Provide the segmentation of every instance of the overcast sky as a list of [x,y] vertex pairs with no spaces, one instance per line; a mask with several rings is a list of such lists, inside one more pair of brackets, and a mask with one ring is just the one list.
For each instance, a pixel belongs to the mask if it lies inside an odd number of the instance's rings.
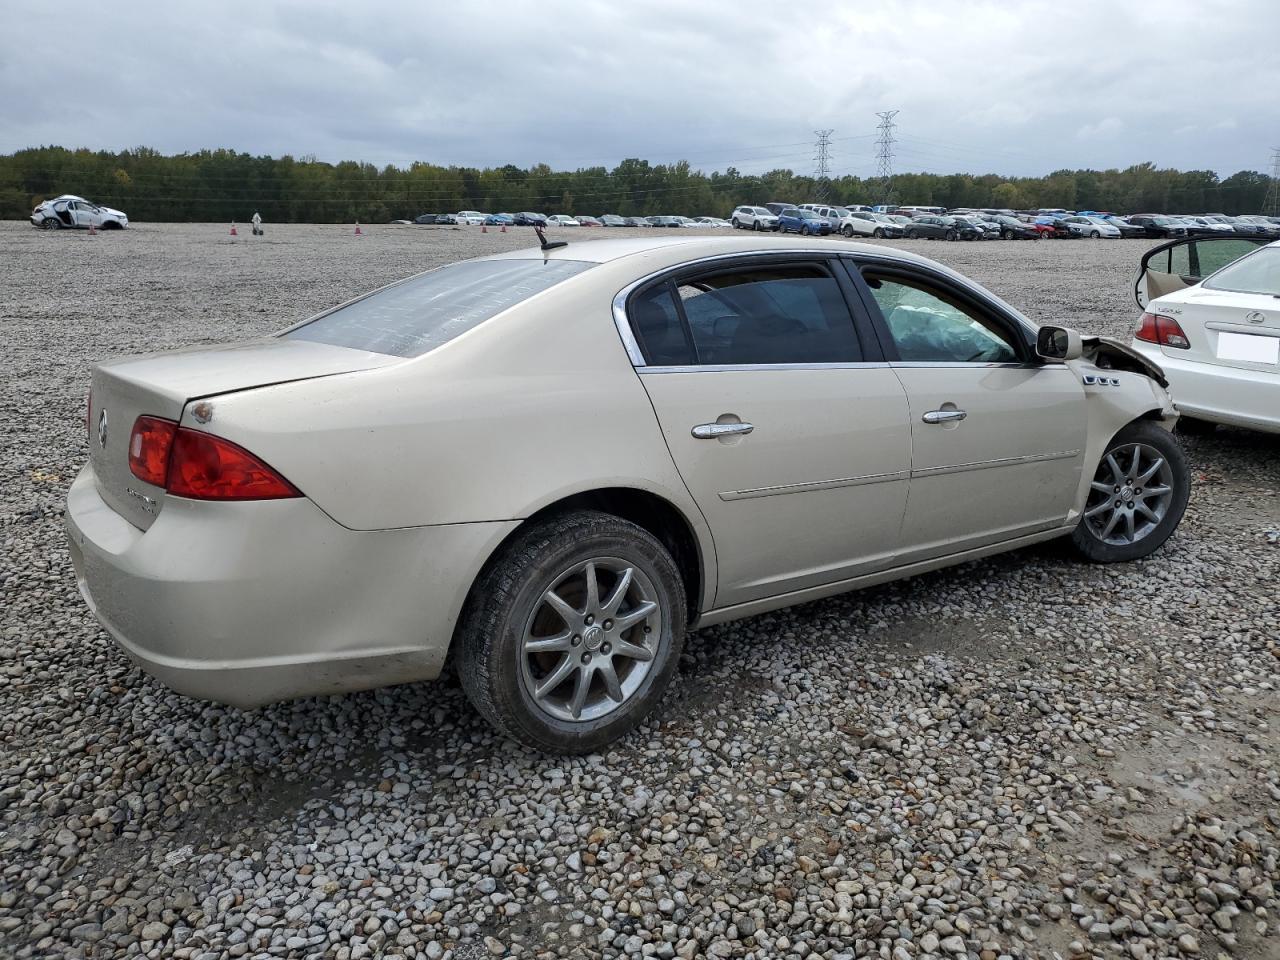
[[1273,48],[1280,24],[1280,0],[1121,2],[1117,0],[1003,0],[997,3],[735,0],[478,3],[227,0],[206,4],[144,0],[0,0],[0,153],[42,144],[114,149],[145,145],[170,153],[220,146],[253,153],[404,164],[415,160],[474,166],[544,162],[558,168],[615,164],[626,156],[753,173],[776,167],[812,172],[814,129],[833,128],[832,173],[874,174],[876,111],[899,108],[895,169],[1036,175],[1065,167],[1120,167],[1147,160],[1181,169],[1267,170],[1271,146],[1280,146],[1280,60]]

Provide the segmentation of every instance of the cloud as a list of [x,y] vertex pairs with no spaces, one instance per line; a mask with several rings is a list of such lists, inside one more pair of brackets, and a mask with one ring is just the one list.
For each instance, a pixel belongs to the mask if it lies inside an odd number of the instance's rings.
[[1084,125],[1077,132],[1077,137],[1081,139],[1088,139],[1118,135],[1125,127],[1125,123],[1116,116],[1109,116],[1097,122]]
[[[1123,166],[1142,161],[1228,173],[1265,164],[1265,152],[1231,122],[1198,139],[1170,137],[1190,116],[1248,116],[1251,130],[1280,129],[1280,62],[1268,57],[1253,65],[1249,84],[1183,86],[1171,97],[1167,71],[1149,70],[1098,38],[1138,35],[1168,63],[1194,62],[1200,75],[1229,74],[1250,26],[1271,16],[1271,0],[1240,0],[1227,16],[1203,18],[1190,0],[1164,0],[1158,20],[1108,0],[936,3],[919,0],[874,4],[779,4],[770,0],[657,0],[635,5],[597,0],[435,4],[315,0],[232,0],[198,7],[154,0],[109,5],[76,0],[57,5],[0,0],[0,152],[45,143],[115,149],[145,144],[169,153],[224,146],[253,153],[404,163],[416,160],[475,166],[545,162],[557,167],[610,166],[629,156],[664,162],[685,158],[706,169],[813,168],[813,130],[834,127],[834,172],[872,174],[876,111],[898,108],[897,169],[1038,174],[1066,166]],[[1053,43],[1043,42],[1045,23],[1053,23]],[[69,21],[76,41],[64,46]]]

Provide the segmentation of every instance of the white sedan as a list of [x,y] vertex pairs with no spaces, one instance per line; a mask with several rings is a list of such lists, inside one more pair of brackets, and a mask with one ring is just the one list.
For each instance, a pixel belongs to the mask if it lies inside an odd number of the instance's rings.
[[944,567],[1061,536],[1092,562],[1128,561],[1152,554],[1175,530],[1189,498],[1189,470],[1171,430],[1176,416],[1158,369],[1128,349],[1057,327],[1040,327],[966,277],[927,259],[887,247],[812,239],[652,235],[641,238],[556,242],[435,269],[358,298],[269,338],[117,359],[92,369],[87,464],[70,487],[64,520],[81,593],[106,629],[141,667],[182,692],[242,706],[435,678],[450,658],[475,708],[501,732],[544,751],[593,752],[636,726],[659,702],[678,665],[686,631]]
[[1097,239],[1105,238],[1112,239],[1120,238],[1122,234],[1119,228],[1101,216],[1070,216],[1062,218],[1073,236]]
[[1161,366],[1169,382],[1171,394],[1182,416],[1180,430],[1211,429],[1218,423],[1280,434],[1280,243],[1236,237],[1180,239],[1155,247],[1143,257],[1135,290],[1139,305],[1144,309],[1132,346]]
[[580,227],[581,223],[575,218],[566,214],[556,214],[547,217],[547,226],[552,227]]
[[126,228],[129,222],[127,216],[121,211],[95,203],[74,195],[62,195],[51,200],[43,202],[34,209],[30,217],[32,224],[45,229],[90,228],[105,230]]

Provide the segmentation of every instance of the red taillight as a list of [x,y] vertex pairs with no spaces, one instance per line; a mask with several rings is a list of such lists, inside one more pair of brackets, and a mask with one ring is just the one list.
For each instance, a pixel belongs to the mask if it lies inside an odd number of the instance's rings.
[[178,424],[173,421],[149,416],[140,416],[134,423],[129,441],[128,456],[130,469],[134,476],[147,483],[161,487],[165,485],[171,447]]
[[1139,328],[1135,335],[1137,339],[1177,349],[1189,349],[1189,340],[1176,320],[1167,316],[1145,312],[1141,316]]
[[174,436],[167,474],[167,491],[173,495],[200,500],[256,500],[300,497],[301,493],[269,466],[240,446],[214,435],[180,427]]

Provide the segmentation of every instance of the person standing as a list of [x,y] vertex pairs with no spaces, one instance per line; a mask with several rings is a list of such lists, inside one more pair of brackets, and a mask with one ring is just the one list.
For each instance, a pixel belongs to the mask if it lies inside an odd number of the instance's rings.
[[256,210],[252,217],[252,235],[259,236],[263,235],[263,231],[261,225],[262,219],[259,213]]

